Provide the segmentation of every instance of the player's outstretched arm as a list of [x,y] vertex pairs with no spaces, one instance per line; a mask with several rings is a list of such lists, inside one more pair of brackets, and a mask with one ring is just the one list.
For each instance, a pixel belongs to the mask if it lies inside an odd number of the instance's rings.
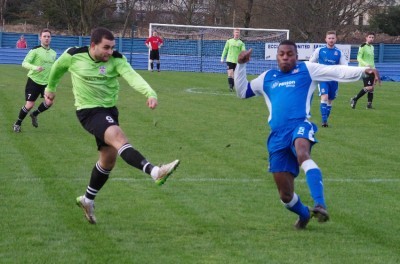
[[248,49],[250,50],[244,51],[243,51],[239,54],[238,59],[238,63],[241,64],[246,63],[250,61],[250,59],[252,52],[252,48]]

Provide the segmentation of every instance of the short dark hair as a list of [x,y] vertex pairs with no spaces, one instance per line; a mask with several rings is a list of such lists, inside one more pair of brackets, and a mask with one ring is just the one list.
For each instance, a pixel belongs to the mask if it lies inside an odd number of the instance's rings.
[[42,34],[46,32],[50,33],[51,36],[51,31],[47,28],[45,28],[40,31],[40,36],[42,36]]
[[102,41],[103,37],[104,38],[108,40],[114,40],[115,38],[113,34],[110,30],[107,29],[102,27],[98,27],[98,28],[93,29],[91,33],[91,43],[98,44]]
[[369,32],[365,35],[367,36],[371,35],[375,36],[375,32]]
[[296,52],[297,53],[298,53],[297,48],[297,46],[295,42],[290,40],[283,40],[283,42],[282,40],[278,46],[278,48],[282,45],[289,45],[294,47]]

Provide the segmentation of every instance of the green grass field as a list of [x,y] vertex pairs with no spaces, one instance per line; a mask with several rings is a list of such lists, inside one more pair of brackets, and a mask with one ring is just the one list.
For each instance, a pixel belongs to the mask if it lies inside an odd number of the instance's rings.
[[[93,137],[83,130],[76,118],[69,76],[65,76],[57,93],[55,106],[39,117],[39,128],[32,127],[29,116],[23,123],[22,133],[16,134],[11,128],[24,101],[26,71],[20,66],[0,65],[0,263],[247,263],[400,263],[399,150],[399,84],[386,82],[376,89],[374,110],[366,110],[366,96],[359,101],[357,109],[351,110],[348,99],[360,90],[361,83],[342,84],[331,115],[329,128],[320,129],[316,136],[320,142],[313,148],[313,158],[323,171],[326,197],[332,220],[322,225],[313,220],[305,231],[297,231],[292,228],[297,216],[283,208],[271,175],[267,171],[267,157],[265,142],[268,133],[267,120],[267,109],[262,98],[241,100],[228,91],[225,74],[163,72],[159,73],[140,72],[158,93],[160,106],[154,111],[148,110],[144,96],[129,88],[123,79],[119,103],[120,123],[133,145],[155,164],[181,159],[181,165],[163,187],[157,186],[143,173],[130,167],[119,158],[108,182],[96,198],[97,225],[90,225],[75,204],[75,198],[84,193],[98,155]],[[296,181],[296,191],[305,203],[312,205],[303,171]],[[313,106],[313,121],[320,125],[319,100],[316,94]]]

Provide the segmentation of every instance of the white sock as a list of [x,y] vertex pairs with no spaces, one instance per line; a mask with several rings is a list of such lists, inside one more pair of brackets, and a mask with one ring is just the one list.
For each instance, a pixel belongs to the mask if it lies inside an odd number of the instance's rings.
[[156,166],[154,166],[151,172],[151,174],[150,174],[153,179],[156,180],[158,176],[160,167]]
[[84,199],[84,203],[89,204],[95,203],[94,202],[94,200],[92,200],[88,199],[85,195]]

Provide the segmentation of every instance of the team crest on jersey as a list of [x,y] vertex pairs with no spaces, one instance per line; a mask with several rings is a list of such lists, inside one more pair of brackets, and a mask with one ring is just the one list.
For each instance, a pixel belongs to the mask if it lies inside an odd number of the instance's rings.
[[300,72],[299,71],[299,69],[297,68],[293,70],[292,73],[293,74]]
[[104,66],[100,66],[99,69],[99,74],[104,75],[106,74],[106,67]]
[[336,52],[335,50],[334,55],[337,56],[338,54],[337,50]]

